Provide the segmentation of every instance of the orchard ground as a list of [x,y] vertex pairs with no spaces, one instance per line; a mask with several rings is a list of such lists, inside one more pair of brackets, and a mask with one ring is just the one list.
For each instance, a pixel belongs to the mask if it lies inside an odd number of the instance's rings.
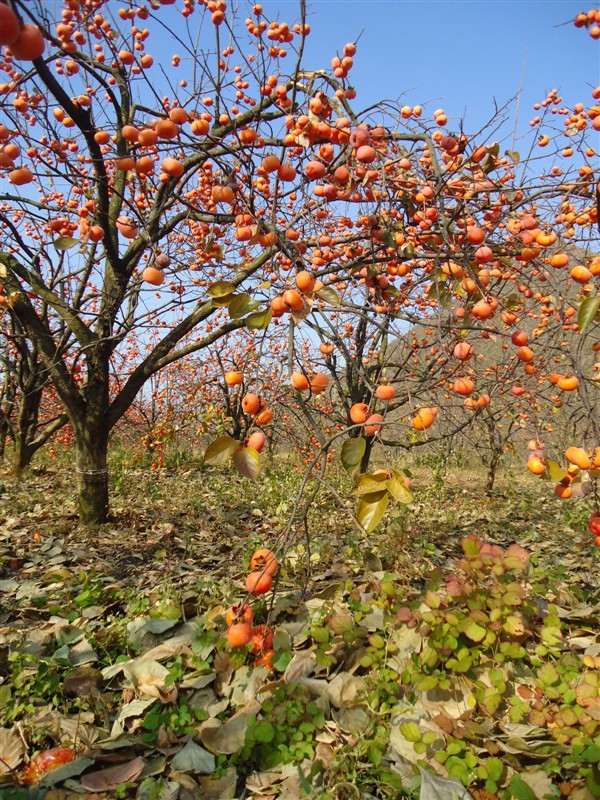
[[[227,607],[245,598],[244,584],[251,555],[258,547],[276,547],[304,472],[289,458],[277,457],[254,484],[229,469],[206,468],[194,457],[173,455],[154,473],[144,463],[126,467],[130,454],[113,451],[111,467],[114,497],[110,522],[91,528],[77,528],[76,494],[68,455],[40,461],[20,479],[2,476],[0,533],[0,797],[5,798],[119,797],[332,798],[418,796],[422,767],[448,798],[461,781],[476,798],[598,797],[600,751],[598,724],[599,625],[598,550],[587,530],[588,504],[555,499],[544,482],[523,477],[523,464],[507,465],[492,496],[484,495],[480,469],[428,460],[428,464],[398,463],[412,472],[414,503],[395,508],[369,537],[359,533],[353,519],[352,481],[345,473],[328,480],[308,514],[306,531],[285,550],[275,592],[253,603],[255,624],[270,624],[274,633],[273,670],[256,666],[248,647],[233,649],[225,641]],[[36,754],[58,746],[57,758],[69,762],[53,771],[36,770]],[[433,791],[424,778],[420,797]],[[503,548],[481,548],[480,541]]]

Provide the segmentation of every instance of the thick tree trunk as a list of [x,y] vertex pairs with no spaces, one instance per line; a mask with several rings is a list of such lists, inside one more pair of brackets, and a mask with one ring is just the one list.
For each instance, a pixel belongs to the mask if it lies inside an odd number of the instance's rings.
[[31,446],[37,430],[42,393],[42,387],[34,388],[31,381],[25,384],[22,397],[21,396],[16,430],[12,472],[15,476],[20,476],[29,465],[37,448]]
[[76,476],[80,517],[79,521],[81,525],[87,525],[103,523],[107,520],[108,512],[108,471],[107,466],[108,432],[104,430],[85,430],[82,435],[76,438]]

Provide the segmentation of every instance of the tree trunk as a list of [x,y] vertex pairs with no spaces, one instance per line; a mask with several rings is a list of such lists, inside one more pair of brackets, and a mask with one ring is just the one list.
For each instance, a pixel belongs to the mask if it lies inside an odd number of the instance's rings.
[[26,382],[20,401],[16,430],[12,472],[16,476],[20,476],[29,465],[36,450],[31,444],[35,437],[37,430],[42,393],[42,387],[34,388],[31,382]]
[[361,474],[366,473],[368,470],[372,451],[373,445],[373,437],[367,437],[366,440],[366,445],[365,449],[360,465],[360,470]]
[[0,463],[3,461],[5,453],[6,441],[9,435],[9,422],[7,417],[0,411]]
[[81,436],[76,436],[76,473],[79,509],[80,517],[79,521],[81,525],[90,525],[106,522],[108,515],[108,471],[107,466],[108,434],[106,430],[93,430],[85,429]]

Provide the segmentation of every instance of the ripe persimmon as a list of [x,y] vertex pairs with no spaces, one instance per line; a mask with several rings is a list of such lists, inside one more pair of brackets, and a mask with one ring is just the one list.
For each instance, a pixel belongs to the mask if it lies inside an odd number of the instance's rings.
[[155,130],[159,138],[169,140],[174,139],[178,136],[179,130],[177,124],[172,121],[173,120],[161,118],[156,123]]
[[225,373],[224,378],[227,385],[231,387],[243,384],[244,377],[242,372],[238,371],[230,371]]
[[583,470],[589,469],[591,465],[591,460],[584,449],[576,447],[569,447],[565,452],[565,458],[572,464]]
[[365,435],[369,436],[373,436],[377,433],[380,432],[383,426],[383,416],[380,414],[373,414],[367,418],[366,423],[364,430]]
[[272,650],[273,642],[273,629],[266,625],[259,625],[252,628],[251,653],[258,654]]
[[264,171],[268,173],[276,171],[280,167],[281,163],[279,158],[275,155],[271,154],[264,157],[262,163],[262,167]]
[[456,359],[465,361],[471,359],[474,353],[474,350],[471,344],[463,341],[456,344],[453,350],[453,354]]
[[562,376],[557,380],[556,385],[560,390],[569,392],[574,391],[578,388],[579,384],[579,379],[575,376],[571,375],[569,376]]
[[250,623],[246,622],[240,622],[231,624],[227,632],[227,640],[232,647],[242,647],[248,645],[252,638],[252,627]]
[[253,555],[250,561],[250,569],[254,572],[264,572],[272,576],[276,573],[279,567],[279,562],[276,557],[275,553],[271,550],[266,548],[259,548]]
[[246,394],[242,400],[242,409],[246,414],[255,415],[259,411],[260,407],[260,401],[259,396],[255,393],[250,393]]
[[19,37],[21,32],[21,26],[18,18],[14,11],[6,4],[0,2],[0,46],[7,45],[11,45],[15,43]]
[[163,284],[165,280],[165,276],[162,271],[154,267],[149,266],[144,269],[142,273],[142,279],[146,282],[152,284],[150,285],[159,286]]
[[298,391],[306,391],[310,385],[307,377],[301,372],[298,371],[291,374],[290,380],[292,387]]
[[467,378],[459,378],[454,382],[453,389],[458,395],[464,396],[468,396],[472,394],[475,389],[475,383],[471,379]]
[[432,426],[436,419],[438,413],[436,408],[429,407],[425,407],[418,410],[412,420],[412,426],[419,431],[423,431]]
[[528,335],[524,332],[520,331],[516,331],[512,334],[511,339],[512,343],[517,346],[520,347],[527,345],[529,341]]
[[272,576],[265,572],[254,571],[247,576],[246,583],[246,588],[249,594],[258,595],[268,592],[272,587],[273,581]]
[[225,620],[228,627],[237,622],[244,622],[252,624],[254,617],[254,610],[247,604],[238,603],[230,607],[226,613]]
[[299,290],[303,292],[312,292],[314,288],[315,284],[315,280],[313,276],[310,272],[304,270],[297,273],[296,278],[296,284]]
[[528,460],[527,466],[530,472],[536,475],[543,475],[546,471],[546,465],[544,460],[538,455],[532,454]]
[[184,166],[182,162],[175,158],[168,157],[163,160],[161,167],[163,172],[171,177],[179,177],[183,174],[184,170]]
[[365,423],[369,415],[369,406],[365,403],[355,403],[351,408],[349,413],[351,421],[356,424],[360,424]]
[[391,400],[396,396],[396,391],[393,385],[389,384],[383,384],[378,386],[375,392],[376,397],[381,400],[386,402]]
[[256,667],[264,667],[269,670],[273,669],[273,665],[272,661],[276,651],[272,650],[267,650],[258,655],[254,663]]
[[265,425],[269,423],[273,420],[274,415],[272,409],[266,408],[256,416],[255,420],[256,424],[260,426]]
[[319,394],[323,392],[327,388],[329,381],[328,376],[322,373],[316,373],[311,376],[310,381],[310,389],[313,394]]
[[10,45],[10,51],[15,59],[30,61],[39,58],[43,55],[45,48],[45,40],[41,31],[38,25],[24,24],[16,41]]
[[292,311],[297,311],[301,310],[304,306],[304,302],[299,292],[293,289],[289,289],[284,292],[283,296],[283,300]]
[[265,434],[261,431],[256,431],[247,438],[245,445],[246,447],[250,447],[254,449],[260,453],[264,448],[266,441]]
[[27,184],[34,180],[34,176],[30,169],[26,167],[20,167],[9,172],[8,179],[9,182],[14,185],[19,186]]
[[233,205],[235,201],[235,196],[233,191],[231,187],[227,186],[223,186],[217,185],[212,188],[212,199],[217,203],[227,203],[225,204]]
[[591,533],[596,537],[600,536],[600,511],[594,511],[591,515],[588,521],[588,528]]

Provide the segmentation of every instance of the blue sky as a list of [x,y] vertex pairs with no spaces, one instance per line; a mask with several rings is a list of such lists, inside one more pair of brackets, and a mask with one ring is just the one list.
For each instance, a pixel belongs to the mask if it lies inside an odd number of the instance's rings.
[[[600,83],[600,44],[571,24],[575,16],[591,7],[580,1],[522,1],[379,0],[309,0],[309,21],[313,30],[307,41],[305,66],[319,68],[349,41],[355,41],[362,31],[351,79],[358,92],[357,108],[384,98],[396,100],[400,95],[408,105],[425,104],[429,113],[442,106],[451,120],[466,116],[468,130],[474,131],[494,114],[494,99],[501,105],[517,93],[523,81],[518,128],[526,130],[534,113],[532,106],[536,100],[543,100],[548,90],[558,87],[566,103],[592,103],[591,89]],[[296,0],[264,0],[265,11],[273,19],[275,9],[281,9],[280,19],[291,19],[297,8]],[[514,108],[510,125],[514,123]]]

